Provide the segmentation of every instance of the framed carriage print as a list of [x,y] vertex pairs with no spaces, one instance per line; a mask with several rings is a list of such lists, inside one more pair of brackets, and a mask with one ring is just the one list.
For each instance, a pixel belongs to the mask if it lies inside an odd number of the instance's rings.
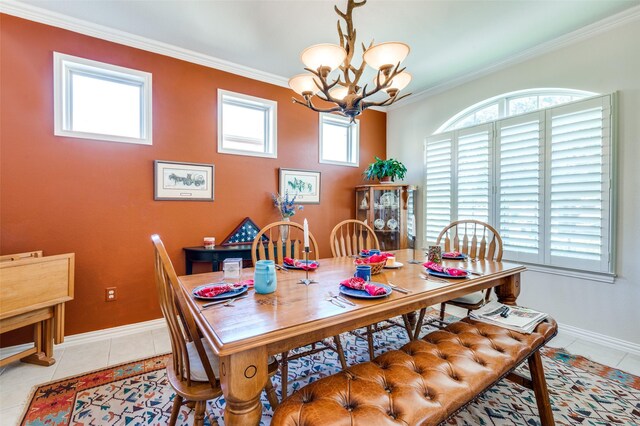
[[155,160],[154,163],[154,200],[183,200],[214,201],[214,164],[187,163]]
[[296,203],[316,204],[320,204],[320,194],[321,172],[315,171],[279,168],[279,194],[289,193],[291,199],[294,194]]

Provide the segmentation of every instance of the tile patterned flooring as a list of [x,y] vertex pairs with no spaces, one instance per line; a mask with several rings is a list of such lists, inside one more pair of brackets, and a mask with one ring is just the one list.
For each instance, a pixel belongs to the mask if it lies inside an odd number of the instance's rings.
[[[171,352],[170,343],[167,331],[163,329],[156,329],[151,332],[139,333],[86,344],[82,344],[54,350],[54,355],[57,362],[49,368],[16,362],[0,369],[0,425],[5,426],[17,425],[27,399],[33,386],[54,380],[83,373],[113,365]],[[564,348],[573,354],[582,355],[594,361],[640,376],[640,356],[611,349],[600,345],[574,338],[560,332],[548,345],[552,347]]]

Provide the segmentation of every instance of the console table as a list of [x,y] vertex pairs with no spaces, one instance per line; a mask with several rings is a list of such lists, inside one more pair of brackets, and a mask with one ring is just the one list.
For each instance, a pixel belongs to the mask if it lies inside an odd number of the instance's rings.
[[204,246],[190,247],[183,248],[185,255],[185,269],[186,275],[192,275],[192,270],[193,262],[204,262],[211,263],[213,272],[220,271],[220,265],[224,259],[231,258],[239,258],[243,259],[243,267],[253,267],[251,255],[251,244],[246,245],[222,246],[211,249],[205,249]]

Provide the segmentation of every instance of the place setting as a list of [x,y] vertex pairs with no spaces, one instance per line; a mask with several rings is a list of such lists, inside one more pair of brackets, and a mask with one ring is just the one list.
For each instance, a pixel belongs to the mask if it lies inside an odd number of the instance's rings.
[[192,292],[193,297],[199,300],[210,301],[210,303],[206,303],[201,306],[203,309],[211,306],[220,305],[232,306],[232,302],[238,299],[245,298],[249,288],[254,286],[254,279],[250,279],[233,283],[227,283],[223,281],[220,282],[204,284],[194,288]]

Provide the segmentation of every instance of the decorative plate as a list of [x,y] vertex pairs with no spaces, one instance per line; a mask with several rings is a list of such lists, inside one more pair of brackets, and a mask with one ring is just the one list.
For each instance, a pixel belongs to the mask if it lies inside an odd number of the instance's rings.
[[428,274],[431,275],[438,277],[456,279],[463,279],[468,277],[469,273],[468,272],[464,275],[458,276],[452,276],[446,273],[434,271],[427,269]]
[[364,290],[358,290],[354,289],[341,285],[339,287],[339,292],[345,295],[356,298],[369,299],[374,299],[387,297],[388,295],[392,293],[392,288],[385,284],[374,282],[376,283],[371,282],[377,286],[385,288],[387,294],[381,295],[373,296],[368,293]]
[[392,218],[387,221],[387,227],[392,230],[395,230],[398,226],[398,222],[397,220]]
[[385,222],[384,220],[379,218],[374,221],[374,225],[376,229],[381,230],[385,227]]
[[248,291],[248,286],[244,285],[228,292],[223,293],[216,296],[210,297],[201,296],[196,293],[205,288],[215,286],[220,284],[211,285],[213,284],[207,284],[196,287],[192,291],[192,293],[195,298],[203,300],[221,300],[233,298],[238,296]]
[[392,192],[386,192],[380,196],[380,204],[385,207],[390,207],[396,204],[397,204],[397,199],[396,195]]

